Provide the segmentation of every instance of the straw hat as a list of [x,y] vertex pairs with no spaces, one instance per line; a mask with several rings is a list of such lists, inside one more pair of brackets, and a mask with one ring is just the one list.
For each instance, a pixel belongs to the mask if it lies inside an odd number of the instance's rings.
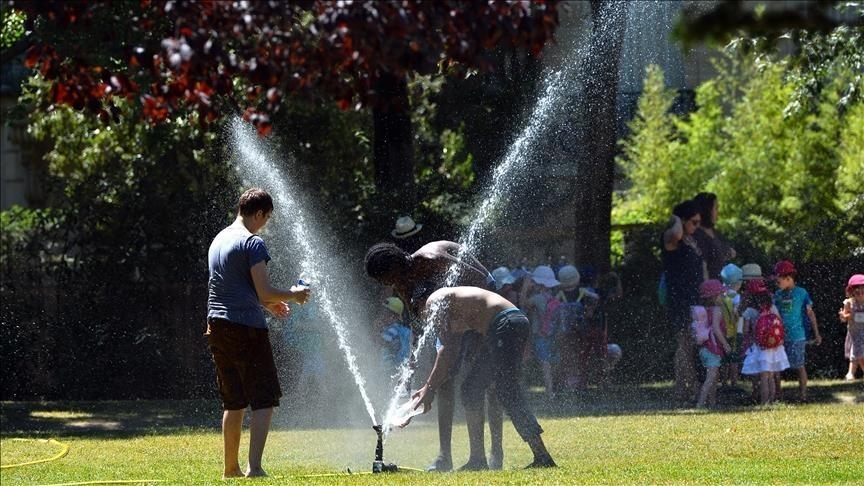
[[569,265],[565,265],[559,269],[558,278],[562,289],[567,290],[578,287],[580,282],[580,275],[576,267]]
[[400,216],[395,223],[395,227],[391,232],[392,236],[398,239],[407,238],[419,232],[423,225],[417,223],[409,216]]
[[742,272],[742,279],[746,281],[748,280],[759,279],[763,278],[762,273],[761,267],[757,264],[753,263],[743,265],[741,268]]

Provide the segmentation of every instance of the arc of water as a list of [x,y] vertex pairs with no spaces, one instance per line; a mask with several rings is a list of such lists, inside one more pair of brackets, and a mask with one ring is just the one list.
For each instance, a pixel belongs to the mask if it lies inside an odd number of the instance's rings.
[[[581,62],[587,53],[590,44],[586,44],[578,48],[573,48],[560,69],[552,72],[545,77],[543,94],[539,98],[532,111],[527,125],[513,143],[500,164],[495,167],[490,184],[485,192],[481,202],[471,219],[472,223],[465,234],[460,240],[461,248],[454,263],[449,267],[444,280],[444,286],[453,286],[460,276],[462,268],[461,263],[467,254],[473,252],[483,231],[494,213],[502,201],[500,194],[514,183],[512,175],[516,170],[523,170],[533,162],[530,156],[540,132],[558,112],[558,107],[568,85],[562,81],[580,75]],[[440,318],[441,306],[433,306],[428,314],[427,322],[413,354],[415,360],[431,339],[434,322]],[[394,395],[389,404],[385,417],[392,417],[398,408],[398,393],[411,378],[414,371],[405,363],[400,369],[400,377],[394,391]],[[621,15],[623,3],[614,2],[604,5],[602,15]],[[389,421],[385,418],[384,423],[388,425],[384,433],[390,433]]]
[[230,130],[243,164],[256,179],[255,183],[269,181],[267,189],[277,201],[277,208],[290,209],[292,233],[301,250],[300,264],[302,271],[310,275],[313,283],[313,296],[317,299],[336,334],[338,346],[342,350],[347,365],[359,390],[367,411],[374,425],[378,425],[374,408],[366,390],[365,381],[358,367],[356,358],[348,341],[348,337],[344,322],[340,317],[326,284],[327,279],[320,273],[321,262],[316,262],[315,255],[320,255],[321,249],[312,247],[312,242],[322,240],[310,237],[311,230],[307,223],[306,212],[293,195],[297,193],[296,188],[292,187],[290,178],[286,177],[282,170],[271,160],[260,146],[262,142],[254,132],[253,128],[238,117],[231,121]]

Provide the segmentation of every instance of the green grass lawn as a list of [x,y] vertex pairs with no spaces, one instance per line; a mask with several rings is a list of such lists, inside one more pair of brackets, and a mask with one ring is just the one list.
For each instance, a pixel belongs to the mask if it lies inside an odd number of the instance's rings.
[[[505,422],[505,471],[439,474],[412,472],[382,475],[370,475],[376,435],[366,424],[338,424],[305,428],[285,424],[278,411],[263,459],[271,478],[253,480],[256,484],[317,483],[479,484],[516,483],[576,484],[595,483],[860,483],[864,477],[864,392],[861,382],[811,381],[811,404],[783,403],[766,408],[747,405],[743,390],[722,393],[720,407],[710,411],[674,408],[668,400],[668,383],[646,386],[621,386],[607,391],[591,390],[550,403],[532,393],[532,402],[545,430],[544,439],[560,467],[553,470],[521,470],[531,459],[527,445],[521,442],[509,422]],[[150,480],[171,484],[221,484],[221,436],[218,427],[218,402],[214,401],[171,401],[2,403],[2,434],[0,438],[0,481],[3,485]],[[421,469],[438,453],[434,411],[405,429],[393,432],[385,445],[385,460],[403,467]],[[458,420],[454,429],[454,462],[460,466],[467,458],[467,439],[464,424]],[[49,462],[10,468],[5,466],[56,456],[66,444],[69,454]],[[791,381],[785,395],[795,396]],[[242,458],[248,438],[244,430]],[[17,440],[22,438],[60,441]]]

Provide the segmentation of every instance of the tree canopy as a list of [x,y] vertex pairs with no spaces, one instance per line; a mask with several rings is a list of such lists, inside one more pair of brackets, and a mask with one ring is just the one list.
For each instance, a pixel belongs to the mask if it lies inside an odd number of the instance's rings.
[[502,45],[525,48],[536,53],[551,39],[558,22],[556,0],[525,2],[478,2],[454,0],[397,2],[332,2],[323,0],[242,2],[182,2],[171,0],[121,0],[81,2],[8,2],[9,6],[27,13],[27,30],[33,33],[25,61],[53,84],[52,101],[97,113],[104,119],[117,116],[114,97],[140,97],[144,117],[156,123],[183,109],[190,109],[200,121],[211,122],[223,113],[217,100],[226,100],[240,108],[263,135],[271,129],[271,116],[278,111],[286,94],[332,97],[342,109],[376,104],[384,94],[376,83],[384,76],[403,76],[408,72],[428,74],[456,65],[460,69],[491,69],[491,48]]
[[636,116],[630,125],[631,135],[622,141],[623,155],[618,159],[631,186],[617,194],[614,218],[620,223],[639,221],[665,221],[673,205],[705,190],[716,193],[721,206],[720,226],[736,239],[769,256],[803,259],[843,258],[864,252],[860,229],[864,224],[860,182],[864,176],[864,100],[861,95],[864,82],[860,68],[864,54],[862,29],[842,26],[828,33],[799,33],[798,53],[783,57],[758,38],[744,38],[730,44],[716,65],[719,75],[696,89],[697,111],[678,117],[668,112],[676,93],[664,87],[662,71],[655,67],[649,68]]

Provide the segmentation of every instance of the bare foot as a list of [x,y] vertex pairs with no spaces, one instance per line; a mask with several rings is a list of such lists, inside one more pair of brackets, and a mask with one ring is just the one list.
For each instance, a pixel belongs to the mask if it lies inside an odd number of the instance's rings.
[[426,470],[428,472],[448,472],[452,470],[452,459],[448,457],[445,457],[440,454]]
[[257,468],[259,469],[250,469],[245,473],[245,477],[249,478],[256,477],[266,477],[268,476],[266,472],[261,468]]
[[244,473],[238,468],[235,470],[227,470],[223,472],[223,476],[222,478],[223,480],[227,479],[234,478],[244,477]]
[[459,471],[477,471],[488,470],[489,468],[488,464],[485,457],[481,459],[470,459],[466,464],[459,468]]

